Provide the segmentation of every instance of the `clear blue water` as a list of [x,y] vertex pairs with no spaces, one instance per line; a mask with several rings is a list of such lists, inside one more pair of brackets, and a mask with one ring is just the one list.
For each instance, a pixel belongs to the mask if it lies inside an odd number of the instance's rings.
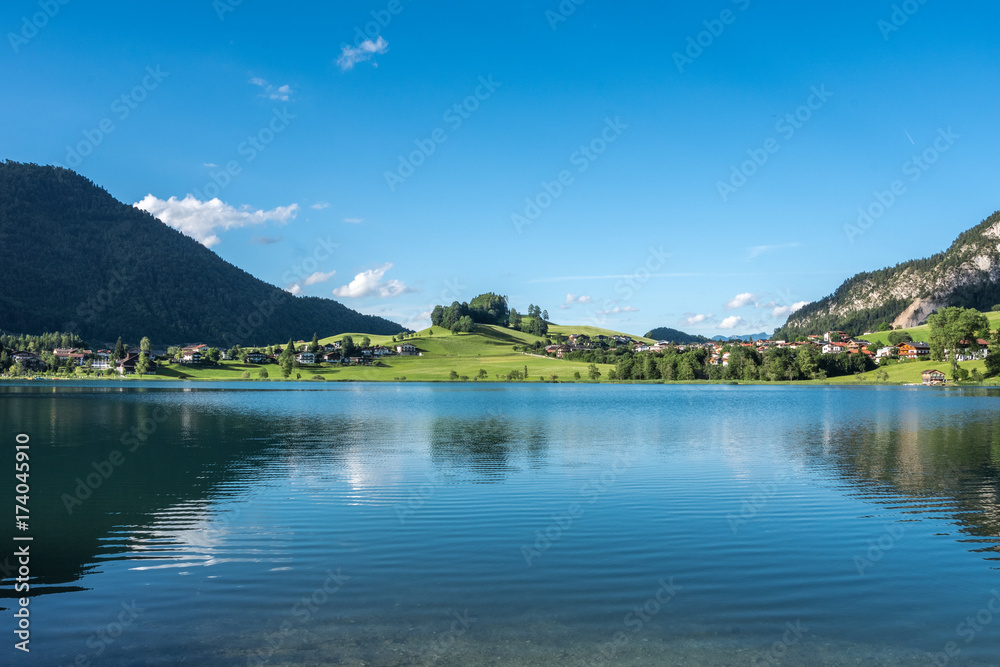
[[[0,386],[0,438],[12,469],[15,434],[31,436],[32,662],[38,665],[159,665],[501,665],[1000,664],[1000,393],[988,390],[793,387],[384,384],[301,384],[81,385],[30,383]],[[4,576],[2,655],[15,660],[12,579]],[[94,488],[77,486],[120,450],[119,465]],[[0,527],[4,555],[12,552],[13,520]],[[0,490],[13,510],[14,480],[4,474]],[[150,431],[145,441],[132,441],[131,428]]]

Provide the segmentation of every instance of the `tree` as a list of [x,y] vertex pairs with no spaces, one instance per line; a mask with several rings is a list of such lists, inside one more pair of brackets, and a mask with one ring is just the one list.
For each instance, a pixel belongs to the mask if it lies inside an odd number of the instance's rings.
[[900,331],[894,331],[888,334],[888,342],[893,346],[898,346],[902,343],[907,342],[912,342],[912,336],[908,332]]
[[126,349],[124,345],[123,340],[121,336],[119,336],[115,347],[112,354],[112,359],[116,361],[125,358],[126,354]]
[[510,314],[507,297],[492,293],[485,293],[477,296],[470,301],[468,305],[469,314],[473,319],[475,323],[507,326]]
[[207,361],[211,363],[216,364],[220,361],[221,357],[221,352],[217,348],[211,347],[206,349],[202,355],[203,361]]
[[149,338],[144,336],[140,342],[140,352],[149,355],[151,354],[151,343]]
[[[151,366],[149,356],[147,352],[143,351],[140,354],[135,367],[136,373],[142,376],[149,372]],[[142,339],[148,343],[148,339]]]
[[547,310],[543,310],[541,314],[541,318],[546,321],[550,320],[549,319],[549,315]]
[[596,381],[601,377],[601,372],[596,364],[590,364],[588,367],[588,376],[591,380]]
[[488,377],[488,373],[486,369],[480,368],[477,377],[484,380]]
[[314,335],[310,344],[309,343],[308,351],[314,353],[314,354],[318,352],[320,347],[317,334],[314,331]]
[[357,356],[357,349],[351,336],[346,336],[341,340],[342,346],[341,350],[344,358],[353,356]]
[[290,377],[295,362],[294,353],[294,347],[291,338],[279,357],[278,363],[284,378]]
[[262,368],[258,371],[258,378],[262,380],[267,379],[269,378],[268,373],[266,369]]
[[958,368],[957,351],[960,347],[975,350],[980,349],[976,338],[989,335],[989,320],[977,310],[957,307],[946,307],[929,316],[931,357],[937,360],[950,359],[954,375]]
[[985,361],[987,376],[995,376],[1000,373],[1000,329],[994,335],[987,349],[987,355]]
[[452,381],[456,380],[459,378],[459,374],[453,369],[452,369],[449,376]]
[[243,352],[238,344],[232,347],[227,353],[227,357],[232,360],[239,360],[243,358]]
[[878,330],[879,332],[884,331],[892,331],[892,326],[886,321],[884,321],[879,325]]
[[579,371],[575,371],[574,374],[574,380],[579,381],[581,378],[581,374]]
[[471,317],[467,315],[461,317],[452,325],[451,329],[452,333],[458,333],[462,332],[467,333],[474,331],[475,325]]
[[249,380],[251,379],[251,375],[250,371],[244,371],[241,375],[241,379],[244,380]]
[[364,349],[364,348],[368,348],[371,346],[371,342],[370,338],[366,335],[367,336],[363,336],[360,343],[360,347]]
[[522,322],[522,317],[515,309],[511,309],[509,316],[509,327],[516,329],[520,329]]

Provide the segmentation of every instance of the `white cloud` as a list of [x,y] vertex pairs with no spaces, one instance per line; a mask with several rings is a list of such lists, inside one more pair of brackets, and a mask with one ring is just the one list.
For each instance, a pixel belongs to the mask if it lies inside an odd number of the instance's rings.
[[414,290],[398,280],[382,281],[385,274],[394,264],[389,263],[370,270],[357,274],[349,284],[332,290],[335,296],[345,298],[358,298],[375,295],[381,298],[391,298]]
[[596,311],[596,315],[600,316],[613,315],[624,313],[630,313],[639,312],[639,309],[631,306],[625,306],[623,307],[615,307],[608,310],[604,310]]
[[317,202],[310,207],[315,210],[322,210],[327,208],[331,205],[327,202]]
[[576,295],[569,293],[567,293],[565,302],[559,307],[562,309],[568,309],[577,304],[589,304],[593,302],[592,297],[584,295]]
[[805,301],[795,302],[792,306],[784,306],[776,307],[772,310],[771,315],[772,317],[777,318],[785,317],[799,310],[811,302]]
[[203,164],[203,166],[209,168],[213,168],[219,166],[215,163],[208,162]]
[[345,218],[344,217],[343,222],[353,224],[359,224],[363,222],[363,219],[359,218]]
[[296,296],[300,294],[303,288],[298,284],[293,284],[286,287],[284,290]]
[[336,271],[331,271],[326,273],[320,272],[316,272],[305,279],[304,284],[307,286],[320,283],[325,282],[335,275]]
[[289,85],[275,86],[263,79],[258,77],[254,77],[249,80],[250,84],[261,87],[263,91],[260,96],[277,101],[288,102],[292,92]]
[[381,35],[374,41],[369,39],[362,42],[356,47],[344,46],[337,63],[344,71],[352,69],[356,63],[368,61],[377,54],[384,54],[388,49],[388,43]]
[[742,307],[753,303],[757,297],[752,293],[742,293],[727,302],[725,306],[726,310],[730,310]]
[[724,319],[718,326],[719,329],[733,329],[743,324],[744,321],[742,317],[738,316],[731,316]]
[[207,247],[211,247],[221,241],[216,232],[237,228],[263,224],[270,221],[282,224],[288,223],[297,216],[298,204],[282,207],[277,207],[269,211],[251,209],[247,204],[237,209],[216,198],[209,201],[202,201],[189,194],[182,200],[174,196],[167,200],[162,200],[149,193],[142,201],[132,204],[137,208],[149,213],[171,227],[197,240]]
[[681,322],[680,324],[690,326],[705,323],[713,318],[714,314],[688,314]]
[[753,246],[748,248],[748,259],[753,259],[764,253],[779,249],[799,247],[801,244],[797,242],[774,245],[765,245]]

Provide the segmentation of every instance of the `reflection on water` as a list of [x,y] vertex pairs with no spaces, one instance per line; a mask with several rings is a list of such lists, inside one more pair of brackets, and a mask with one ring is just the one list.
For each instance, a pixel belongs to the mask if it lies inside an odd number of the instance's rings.
[[[0,421],[6,443],[18,432],[31,434],[32,604],[38,619],[33,650],[44,664],[177,664],[519,665],[718,664],[941,664],[993,664],[1000,653],[1000,618],[973,632],[959,624],[988,606],[998,581],[1000,422],[995,391],[858,388],[620,386],[288,385],[280,390],[202,384],[183,389],[129,386],[0,386]],[[5,597],[13,597],[11,572],[2,563]],[[112,625],[131,603],[127,628]],[[10,544],[11,526],[4,524],[0,539]],[[943,654],[951,641],[960,653]]]

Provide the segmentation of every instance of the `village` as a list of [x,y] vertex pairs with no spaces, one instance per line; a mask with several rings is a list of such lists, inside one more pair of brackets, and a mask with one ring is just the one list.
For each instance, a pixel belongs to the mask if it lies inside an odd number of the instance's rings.
[[[650,342],[623,335],[554,334],[555,343],[542,347],[546,356],[561,359],[568,358],[575,353],[624,348],[635,354],[674,352],[681,353],[695,349],[705,350],[707,365],[728,368],[733,348],[738,347],[753,350],[762,355],[770,350],[786,349],[792,352],[808,348],[821,355],[863,355],[876,365],[931,359],[931,345],[922,341],[904,341],[894,345],[877,345],[862,337],[852,337],[844,331],[828,331],[821,335],[813,334],[796,341],[763,339],[753,340],[732,339],[680,344],[665,340]],[[85,375],[110,376],[155,375],[160,365],[194,366],[215,365],[222,361],[239,362],[261,366],[278,363],[285,347],[279,345],[253,348],[223,350],[201,343],[161,350],[148,349],[148,341],[143,340],[145,346],[119,350],[118,355],[111,349],[55,348],[50,352],[12,351],[7,355],[20,371],[31,373],[51,371],[62,368]],[[323,344],[301,340],[292,343],[295,365],[299,367],[314,367],[319,365],[354,366],[380,365],[383,359],[390,357],[416,357],[424,355],[413,343],[404,342],[402,333],[398,342],[394,336],[391,345],[371,344],[366,335],[356,346],[350,336]],[[956,356],[957,362],[985,359],[988,354],[988,341],[976,338],[975,345],[963,340]],[[922,383],[930,385],[947,383],[945,373],[935,368],[922,372]]]
[[[13,364],[32,372],[44,372],[58,368],[81,369],[85,374],[96,373],[110,375],[155,374],[159,364],[197,365],[217,363],[221,361],[239,361],[256,365],[277,364],[283,349],[281,345],[260,348],[221,350],[202,343],[160,350],[149,349],[144,368],[141,348],[130,348],[120,357],[116,357],[113,350],[106,349],[94,350],[75,348],[54,348],[48,360],[46,354],[27,351],[14,351],[8,355]],[[301,366],[311,366],[324,363],[351,366],[371,365],[388,356],[422,356],[413,344],[401,342],[391,347],[382,345],[352,346],[345,352],[342,340],[318,346],[302,340],[294,343],[294,361]]]

